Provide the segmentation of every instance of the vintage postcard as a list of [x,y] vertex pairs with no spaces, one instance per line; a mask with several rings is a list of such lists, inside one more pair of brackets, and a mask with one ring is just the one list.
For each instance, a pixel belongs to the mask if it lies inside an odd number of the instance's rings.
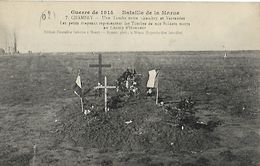
[[182,166],[239,165],[254,166],[260,164],[259,92],[260,64],[260,3],[182,2],[61,2],[0,1],[0,165],[41,166],[53,165],[64,166],[76,165],[81,166],[90,165],[115,166],[134,165]]

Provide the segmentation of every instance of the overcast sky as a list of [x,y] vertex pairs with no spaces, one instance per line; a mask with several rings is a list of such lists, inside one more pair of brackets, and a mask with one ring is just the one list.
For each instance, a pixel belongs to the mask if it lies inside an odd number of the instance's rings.
[[[112,3],[92,2],[86,3],[80,2],[74,3],[64,2],[26,2],[22,3],[0,2],[0,48],[6,48],[6,44],[12,42],[14,32],[16,32],[18,49],[21,52],[26,52],[31,49],[34,52],[62,52],[101,51],[158,51],[191,50],[260,50],[260,3],[163,3],[152,3],[148,4],[142,3]],[[191,23],[191,27],[185,27],[176,29],[184,33],[180,35],[83,35],[76,34],[70,35],[54,35],[43,33],[44,30],[82,30],[88,28],[83,26],[75,28],[67,27],[62,29],[58,21],[64,19],[64,16],[69,14],[71,10],[92,10],[97,8],[107,10],[114,10],[117,14],[122,10],[158,10],[179,11],[186,20]],[[47,23],[41,22],[40,18],[42,13],[47,10],[54,12],[55,18]],[[163,29],[157,28],[152,30],[157,31]]]

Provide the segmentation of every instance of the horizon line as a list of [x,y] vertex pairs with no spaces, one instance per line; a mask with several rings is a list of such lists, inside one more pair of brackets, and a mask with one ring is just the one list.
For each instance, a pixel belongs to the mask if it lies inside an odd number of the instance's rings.
[[[49,52],[41,51],[33,52],[32,50],[32,54],[35,53],[109,53],[126,52],[134,52],[132,53],[139,52],[227,52],[244,51],[260,51],[260,49],[242,49],[240,50],[234,49],[230,50],[168,50],[152,51],[57,51]],[[20,54],[25,54],[29,52],[27,52],[20,52]]]

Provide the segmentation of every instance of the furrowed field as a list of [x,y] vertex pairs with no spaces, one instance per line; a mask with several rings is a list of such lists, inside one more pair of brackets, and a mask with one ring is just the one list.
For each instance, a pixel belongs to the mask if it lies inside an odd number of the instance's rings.
[[[115,85],[116,79],[129,67],[142,74],[141,79],[141,96],[137,98],[132,98],[119,108],[111,109],[107,115],[103,114],[99,115],[99,121],[89,122],[90,118],[83,115],[80,108],[79,98],[73,93],[72,87],[77,76],[78,69],[81,69],[81,76],[84,88],[89,89],[97,85],[97,68],[88,68],[89,64],[97,64],[97,57],[90,53],[60,53],[24,54],[17,56],[0,56],[0,166],[55,165],[61,166],[84,165],[115,165],[202,166],[215,165],[238,166],[249,166],[260,165],[260,134],[259,105],[260,51],[234,51],[227,53],[228,57],[224,58],[224,52],[131,52],[103,53],[103,63],[111,64],[113,68],[103,68],[103,75],[107,76],[109,85]],[[194,106],[197,120],[204,123],[213,122],[219,122],[214,128],[196,128],[186,125],[183,129],[173,124],[164,106],[156,106],[153,98],[145,98],[145,87],[148,76],[148,70],[155,69],[160,69],[159,82],[159,92],[160,100],[166,102],[174,102],[171,106],[176,106],[176,102],[183,98],[191,97],[196,102]],[[94,97],[91,91],[86,97],[85,108],[91,103],[95,105],[98,110],[102,113],[103,97]],[[108,89],[109,97],[116,95],[116,91]],[[130,120],[134,121],[129,124],[124,123]]]

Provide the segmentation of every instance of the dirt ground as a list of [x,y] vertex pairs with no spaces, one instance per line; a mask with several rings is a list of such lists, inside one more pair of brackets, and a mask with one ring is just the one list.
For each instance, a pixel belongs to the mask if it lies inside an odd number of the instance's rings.
[[[165,150],[150,152],[139,150],[130,151],[121,149],[89,147],[77,144],[71,138],[66,136],[62,138],[57,136],[60,124],[67,123],[61,115],[62,111],[73,119],[73,116],[81,116],[78,99],[72,91],[72,85],[76,78],[78,69],[82,70],[83,87],[93,87],[97,81],[97,69],[89,68],[88,64],[97,63],[97,57],[87,53],[51,53],[32,55],[22,54],[18,56],[0,56],[0,165],[6,166],[49,165],[67,166],[76,165],[179,165],[183,166],[224,165],[239,166],[250,165],[260,165],[259,146],[260,133],[259,122],[259,101],[260,51],[236,51],[228,53],[228,58],[223,58],[224,52],[153,52],[103,53],[103,62],[112,64],[112,69],[104,69],[104,75],[108,75],[108,83],[112,85],[117,77],[128,67],[134,68],[143,75],[142,82],[144,86],[147,79],[147,70],[155,68],[160,68],[160,96],[165,97],[170,96],[170,100],[177,100],[183,97],[191,96],[198,101],[196,108],[198,110],[197,115],[204,122],[215,119],[221,120],[222,124],[209,134],[209,140],[203,137],[201,145],[211,145],[196,151],[183,148],[183,151],[169,151]],[[155,107],[148,101],[137,101],[136,105],[121,109],[129,110],[133,109],[141,111],[143,103],[146,109]],[[154,113],[150,118],[157,118]],[[185,146],[192,146],[187,143]],[[186,136],[190,136],[187,131]]]

